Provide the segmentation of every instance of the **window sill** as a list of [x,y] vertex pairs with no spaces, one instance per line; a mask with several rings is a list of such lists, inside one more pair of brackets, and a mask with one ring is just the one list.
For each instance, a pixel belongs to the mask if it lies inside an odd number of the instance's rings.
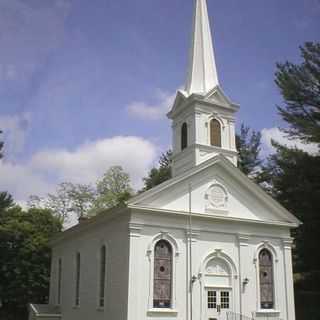
[[149,316],[163,314],[171,316],[175,316],[179,313],[178,312],[176,309],[164,308],[152,308],[148,310],[147,313]]
[[104,307],[97,307],[97,311],[103,312],[104,311]]
[[274,316],[276,317],[280,315],[280,311],[279,310],[271,309],[260,309],[256,311],[255,310],[255,314],[257,317],[262,316],[266,316],[266,315],[270,316]]

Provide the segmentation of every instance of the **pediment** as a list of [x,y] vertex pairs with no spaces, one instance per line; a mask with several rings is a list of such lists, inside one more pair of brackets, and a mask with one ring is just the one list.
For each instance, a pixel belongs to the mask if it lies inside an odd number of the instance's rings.
[[227,107],[234,109],[236,108],[237,110],[239,107],[239,106],[232,102],[230,98],[226,96],[226,95],[223,91],[219,85],[218,85],[208,92],[205,96],[205,100],[207,100],[214,104],[222,106]]
[[256,185],[226,159],[222,156],[218,155],[185,173],[166,182],[130,200],[128,206],[146,208],[164,211],[189,212],[190,189],[191,191],[191,211],[196,214],[202,214],[206,216],[227,218],[260,222],[299,225],[300,221],[264,192],[260,187]]

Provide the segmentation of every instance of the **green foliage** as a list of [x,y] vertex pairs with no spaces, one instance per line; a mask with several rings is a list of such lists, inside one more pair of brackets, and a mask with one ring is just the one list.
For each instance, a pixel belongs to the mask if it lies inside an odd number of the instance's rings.
[[273,144],[276,149],[276,153],[270,156],[259,178],[260,182],[264,182],[268,187],[269,192],[275,198],[291,212],[297,216],[304,223],[298,229],[294,230],[295,243],[294,258],[294,263],[295,271],[302,272],[316,270],[320,270],[320,252],[318,249],[318,234],[320,227],[320,201],[320,156],[312,156],[298,149],[289,149],[273,142]]
[[68,182],[63,183],[59,184],[54,194],[49,193],[46,198],[42,198],[35,195],[33,195],[29,198],[28,205],[31,208],[46,208],[51,210],[60,220],[63,223],[68,221],[70,213],[76,214],[78,218],[86,216],[89,210],[91,210],[95,199],[95,191],[90,185],[82,184],[75,184]]
[[151,169],[147,177],[143,179],[144,183],[144,187],[143,191],[149,190],[155,186],[160,184],[165,181],[171,178],[172,176],[170,164],[171,164],[172,151],[168,149],[168,151],[162,154],[159,160],[159,166]]
[[[239,152],[239,169],[243,171],[247,175],[254,175],[254,173],[257,168],[261,163],[259,156],[261,141],[261,134],[257,132],[242,124],[241,126],[240,133],[236,135],[236,140],[237,148]],[[148,190],[168,180],[172,177],[171,164],[172,151],[168,149],[168,151],[162,154],[159,160],[158,167],[153,167],[148,174],[148,176],[143,179],[144,183],[144,187],[142,191]]]
[[14,202],[12,196],[6,192],[0,192],[0,213],[5,210],[10,208],[14,206]]
[[284,107],[278,107],[279,112],[283,119],[289,124],[289,128],[285,130],[291,138],[299,138],[306,142],[311,142],[320,143],[320,43],[307,42],[304,47],[300,47],[301,53],[303,60],[302,64],[295,64],[288,62],[281,64],[277,64],[276,82],[284,99]]
[[71,214],[76,214],[78,218],[96,214],[102,210],[125,205],[126,201],[130,198],[133,192],[130,186],[130,176],[123,170],[121,166],[114,166],[109,168],[100,180],[97,181],[95,188],[90,185],[82,184],[74,184],[69,182],[65,182],[58,185],[55,193],[49,194],[44,199],[34,195],[30,197],[28,204],[29,208],[45,208],[49,209],[59,218],[62,223],[68,221]]
[[260,148],[261,144],[261,133],[250,129],[251,128],[241,123],[240,133],[236,135],[236,143],[237,149],[239,153],[238,162],[238,168],[245,174],[250,176],[254,175],[256,169],[260,166],[262,161],[259,157]]
[[0,208],[0,298],[3,305],[0,311],[0,319],[27,319],[27,304],[31,301],[37,303],[46,303],[48,298],[50,261],[51,253],[48,243],[50,238],[56,233],[60,231],[62,226],[59,220],[53,216],[50,210],[33,208],[26,211],[17,206],[12,206],[12,203],[7,202],[8,206]]
[[113,166],[105,173],[101,180],[97,181],[97,189],[96,193],[97,195],[96,199],[94,203],[94,211],[99,211],[103,209],[106,209],[120,206],[124,206],[126,202],[131,196],[133,192],[130,186],[130,179],[129,175],[125,172],[121,166]]

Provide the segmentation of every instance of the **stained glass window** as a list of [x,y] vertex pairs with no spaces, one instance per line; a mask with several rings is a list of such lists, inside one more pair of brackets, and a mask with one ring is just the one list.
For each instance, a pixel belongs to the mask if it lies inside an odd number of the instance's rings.
[[172,277],[172,249],[171,244],[164,240],[161,240],[156,243],[154,251],[154,289],[153,293],[154,297],[153,300],[153,304],[154,308],[171,308]]
[[259,257],[260,289],[260,301],[262,309],[270,309],[274,308],[274,286],[273,271],[273,267],[272,256],[269,250],[263,248],[260,252]]

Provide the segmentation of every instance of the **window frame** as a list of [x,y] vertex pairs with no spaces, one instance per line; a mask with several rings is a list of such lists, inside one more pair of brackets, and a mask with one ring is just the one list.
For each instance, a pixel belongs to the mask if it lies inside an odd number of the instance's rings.
[[[262,248],[259,252],[258,258],[259,272],[259,289],[260,297],[259,302],[261,311],[262,310],[273,310],[275,306],[275,291],[274,286],[275,288],[274,269],[274,265],[272,252],[266,248]],[[269,272],[271,272],[271,275],[270,290],[272,290],[272,300],[264,303],[271,303],[270,308],[269,306],[267,307],[263,306],[263,302],[261,298],[262,287],[261,280],[261,269],[262,267],[266,267],[270,269]],[[263,252],[266,252],[269,256],[270,265],[262,265],[261,256]]]
[[[209,121],[209,142],[210,146],[216,147],[218,148],[222,148],[222,130],[223,126],[221,122],[216,118],[210,118]],[[213,123],[217,123],[219,126],[219,142],[218,144],[214,144],[213,141],[214,136],[213,135]]]
[[[103,309],[105,308],[106,300],[105,302],[106,294],[106,289],[107,269],[107,248],[106,244],[102,244],[99,248],[98,267],[98,286],[97,301],[97,305],[98,309]],[[103,255],[102,254],[102,249],[104,253],[104,275],[103,286],[102,283],[102,259]],[[103,291],[103,296],[102,293],[102,289]]]
[[188,147],[188,139],[188,126],[187,122],[183,122],[181,126],[180,133],[181,134],[180,145],[181,151],[182,151]]
[[58,258],[57,269],[57,305],[60,306],[61,304],[62,285],[62,258],[60,257]]
[[[155,235],[151,242],[149,243],[147,251],[147,256],[149,263],[149,289],[148,304],[148,308],[147,312],[149,315],[162,314],[160,313],[167,314],[177,315],[176,304],[176,282],[177,284],[176,278],[177,272],[176,274],[178,259],[180,254],[176,240],[170,235],[166,232],[162,232],[162,233]],[[153,303],[153,299],[154,295],[153,293],[154,289],[154,285],[153,281],[154,277],[154,251],[155,245],[160,239],[168,241],[171,246],[172,250],[172,277],[171,288],[172,292],[171,299],[171,308],[154,308]]]
[[[157,308],[166,309],[164,308],[170,309],[172,306],[172,283],[173,263],[173,250],[172,245],[168,241],[164,239],[160,239],[155,243],[154,248],[154,271],[153,288],[154,286],[153,295],[153,308]],[[156,281],[161,281],[161,279],[157,279],[156,276],[156,272],[155,268],[157,259],[158,260],[167,260],[170,265],[170,273],[168,281],[169,289],[170,289],[169,298],[169,305],[165,306],[160,306],[156,305],[156,301],[160,299],[155,299],[155,291]],[[167,256],[166,257],[156,256],[156,250],[160,243],[165,243],[169,251]]]
[[[257,245],[253,261],[255,266],[256,272],[256,297],[257,295],[256,304],[256,312],[261,312],[265,314],[276,312],[279,312],[278,307],[278,302],[279,292],[278,284],[280,280],[278,273],[278,264],[279,260],[277,251],[274,247],[269,240],[266,240],[261,243]],[[274,293],[273,300],[273,309],[262,309],[261,306],[260,283],[260,277],[259,258],[259,254],[262,249],[267,249],[271,253],[273,266],[273,295]]]
[[75,257],[75,282],[74,301],[74,305],[76,308],[80,307],[80,291],[81,273],[81,255],[79,251],[77,251]]

